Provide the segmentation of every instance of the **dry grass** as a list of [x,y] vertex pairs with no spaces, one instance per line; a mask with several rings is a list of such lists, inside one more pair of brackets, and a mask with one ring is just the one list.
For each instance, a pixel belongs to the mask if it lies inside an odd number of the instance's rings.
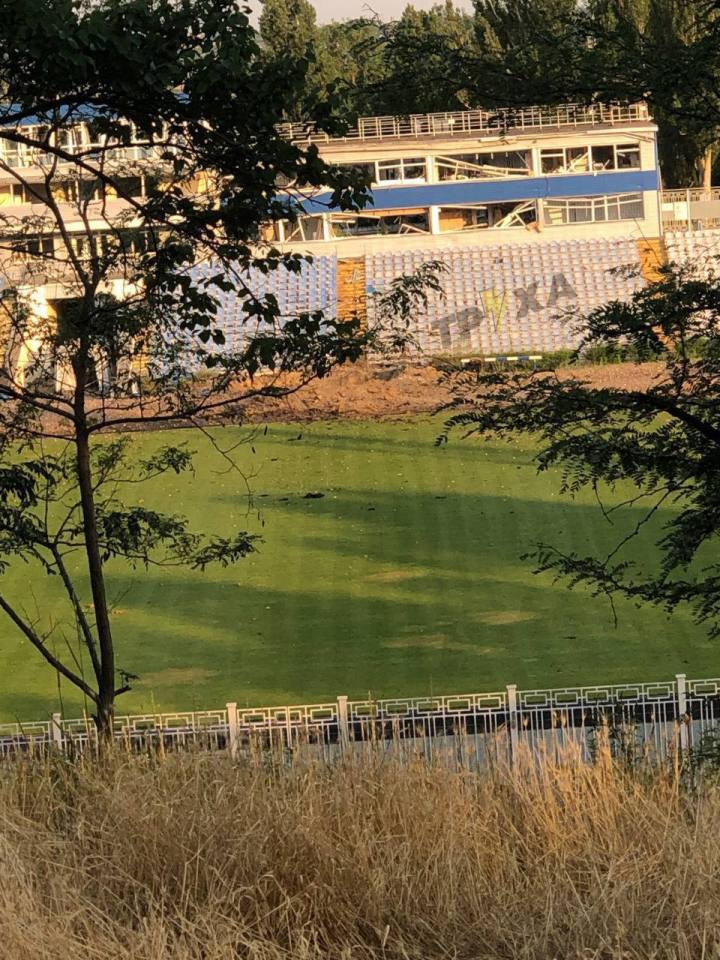
[[197,754],[162,759],[115,756],[102,768],[60,761],[27,761],[3,767],[0,788],[0,953],[1,960],[110,960],[231,960],[393,958],[496,958],[545,960],[579,958],[716,958],[720,942],[720,790],[708,785],[701,795],[686,793],[670,773],[629,778],[604,761],[593,767],[547,765],[513,774],[499,769],[482,776],[414,761],[402,767],[375,756],[334,765],[241,765],[219,755]]

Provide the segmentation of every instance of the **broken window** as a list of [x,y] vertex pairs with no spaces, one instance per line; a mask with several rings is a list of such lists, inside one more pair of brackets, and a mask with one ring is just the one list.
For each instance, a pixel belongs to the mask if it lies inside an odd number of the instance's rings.
[[363,163],[349,164],[345,163],[336,165],[345,172],[363,173],[370,183],[377,184],[426,181],[426,158],[411,157],[409,158],[386,159]]
[[83,146],[84,138],[84,128],[80,125],[60,128],[56,133],[58,146],[68,152],[72,152]]
[[640,169],[641,165],[640,147],[639,144],[616,145],[616,165],[617,169]]
[[488,228],[488,212],[486,206],[476,206],[474,207],[444,207],[439,209],[439,223],[441,232],[483,229]]
[[31,204],[47,203],[48,197],[46,183],[25,184],[14,182],[0,188],[0,205]]
[[541,150],[541,172],[545,174],[568,173],[624,169],[641,169],[640,145],[636,144],[602,145],[575,147],[554,147]]
[[370,182],[375,182],[377,178],[376,163],[357,163],[355,164],[340,164],[334,165],[339,169],[345,173],[357,175],[362,175]]
[[118,177],[113,179],[113,185],[117,196],[135,198],[141,198],[144,194],[144,189],[143,178],[140,176],[132,176],[130,177]]
[[546,149],[541,151],[541,172],[549,174],[556,173],[585,172],[589,171],[589,147],[562,147]]
[[536,200],[491,203],[459,207],[441,207],[439,213],[440,231],[491,229],[505,229],[515,227],[527,227],[537,222]]
[[410,211],[400,212],[364,213],[360,215],[348,214],[331,214],[329,218],[330,233],[333,238],[369,236],[397,235],[429,232],[429,219],[427,210]]
[[399,159],[377,161],[377,173],[374,179],[377,183],[424,180],[426,176],[426,166],[424,158],[403,158]]
[[49,258],[53,256],[54,250],[54,239],[50,236],[37,235],[20,238],[12,242],[13,253],[20,259],[42,257]]
[[444,181],[508,177],[519,175],[526,175],[530,173],[529,155],[527,151],[502,151],[453,155],[436,157],[435,161],[439,180]]
[[615,163],[615,159],[614,146],[592,146],[592,169],[595,171],[614,169]]
[[0,142],[0,155],[4,163],[11,167],[15,167],[20,166],[23,162],[24,149],[22,145],[8,140],[2,139]]
[[323,221],[322,216],[306,216],[300,218],[294,222],[285,221],[285,239],[289,242],[324,240]]
[[544,200],[544,222],[549,226],[593,222],[601,222],[638,219],[644,219],[644,201],[641,193],[609,196]]

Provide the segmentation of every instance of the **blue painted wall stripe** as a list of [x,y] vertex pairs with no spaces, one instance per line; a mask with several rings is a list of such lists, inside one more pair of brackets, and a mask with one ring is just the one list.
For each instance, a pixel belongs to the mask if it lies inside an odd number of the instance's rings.
[[[659,190],[659,175],[657,170],[646,170],[567,175],[507,180],[454,182],[424,185],[380,188],[375,191],[373,210],[390,210],[403,208],[491,202],[520,201],[539,198],[566,198],[652,191]],[[301,205],[306,213],[328,212],[331,193],[325,192],[310,200],[303,200]]]

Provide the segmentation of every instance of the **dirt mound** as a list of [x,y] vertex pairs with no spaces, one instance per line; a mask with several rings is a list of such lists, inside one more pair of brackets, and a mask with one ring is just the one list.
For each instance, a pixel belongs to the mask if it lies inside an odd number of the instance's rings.
[[[246,421],[255,423],[274,422],[307,422],[338,419],[372,419],[401,417],[435,412],[452,398],[452,385],[446,376],[434,366],[415,364],[381,366],[361,362],[336,369],[330,374],[283,397],[259,397],[247,400],[238,398],[239,404],[202,419],[206,425]],[[662,363],[616,364],[561,368],[555,374],[560,378],[578,378],[589,382],[595,387],[646,389],[663,373]],[[144,421],[127,421],[140,413],[136,400],[124,397],[113,400],[97,400],[93,410],[114,429],[126,431],[168,429],[185,424],[153,416],[160,411],[146,401],[144,408]],[[62,419],[47,417],[44,425],[58,436],[68,435],[68,423]],[[282,387],[292,386],[293,380],[284,380]],[[258,379],[253,386],[260,389],[263,385]],[[274,378],[272,384],[280,386]]]
[[335,369],[330,375],[305,387],[297,393],[278,399],[261,398],[247,403],[246,409],[248,420],[305,421],[336,419],[368,419],[432,412],[450,398],[450,391],[437,370],[429,366],[402,366],[381,368],[364,363]]
[[[367,364],[359,364],[337,369],[329,376],[306,387],[297,393],[281,399],[260,399],[247,403],[247,419],[254,421],[312,421],[331,419],[371,419],[433,412],[450,400],[452,392],[447,381],[437,369],[431,366],[403,366],[380,368]],[[558,378],[581,378],[597,387],[643,390],[648,388],[663,371],[662,363],[614,364],[563,368],[557,371]]]

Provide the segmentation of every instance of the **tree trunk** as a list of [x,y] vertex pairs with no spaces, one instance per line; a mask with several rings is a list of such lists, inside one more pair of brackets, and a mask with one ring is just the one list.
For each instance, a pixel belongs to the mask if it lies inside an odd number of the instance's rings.
[[115,693],[115,656],[98,535],[90,454],[89,438],[83,422],[76,426],[76,453],[85,547],[95,615],[100,659],[100,670],[96,721],[102,740],[112,736]]
[[713,161],[714,157],[713,152],[713,147],[710,146],[706,148],[703,158],[703,188],[708,191],[710,191],[712,187],[712,183]]

